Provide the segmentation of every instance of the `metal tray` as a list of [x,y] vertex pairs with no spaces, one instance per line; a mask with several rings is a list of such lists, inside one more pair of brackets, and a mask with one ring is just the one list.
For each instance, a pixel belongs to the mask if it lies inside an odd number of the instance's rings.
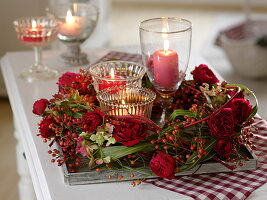
[[[135,177],[130,177],[131,172],[126,170],[122,170],[114,172],[108,170],[97,172],[86,167],[82,167],[75,173],[71,173],[68,169],[68,167],[64,164],[62,167],[64,174],[64,180],[65,184],[70,185],[79,185],[88,184],[101,183],[114,182],[134,180],[144,177],[144,174],[134,172]],[[242,171],[247,170],[255,170],[257,167],[257,158],[251,149],[247,148],[244,148],[244,152],[250,160],[246,161],[242,161],[244,165],[242,167],[238,166],[235,170],[231,170],[228,168],[217,162],[210,161],[197,166],[190,170],[181,172],[174,175],[179,176],[198,174],[215,173],[224,172]],[[107,177],[112,174],[113,178],[111,180]],[[120,180],[117,178],[120,176],[124,176],[124,178]],[[151,176],[147,178],[159,178],[156,176]],[[150,169],[147,169],[147,172],[150,172]],[[228,163],[231,164],[233,163]]]

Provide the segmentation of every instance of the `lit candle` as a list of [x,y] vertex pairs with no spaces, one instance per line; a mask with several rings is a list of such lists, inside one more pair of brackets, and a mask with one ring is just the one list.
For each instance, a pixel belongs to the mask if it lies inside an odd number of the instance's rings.
[[103,81],[99,84],[99,91],[104,89],[106,88],[118,86],[122,86],[126,85],[126,81],[123,81],[124,78],[121,76],[115,75],[114,70],[114,68],[111,68],[110,75],[111,76],[105,76],[102,78],[108,79],[112,79],[109,81],[105,80],[101,80]]
[[72,16],[71,10],[68,10],[67,13],[66,20],[65,18],[65,23],[61,24],[60,28],[59,29],[59,33],[65,36],[71,37],[75,37],[80,35],[82,31],[81,18],[81,17],[76,16]]
[[43,39],[44,38],[42,34],[43,28],[40,26],[37,27],[37,24],[35,20],[32,20],[31,26],[29,27],[28,28],[26,36],[21,37],[22,41],[27,42],[41,42]]
[[157,51],[153,53],[153,68],[155,80],[155,83],[161,87],[168,88],[175,86],[179,80],[179,68],[178,55],[176,51],[169,49],[169,41],[167,38],[167,34],[162,34],[163,39],[164,43],[164,49],[158,50]]
[[122,107],[121,105],[121,109],[118,109],[119,113],[118,111],[118,115],[128,115],[129,113],[128,114],[129,109],[127,105],[126,104],[125,100],[123,98],[121,101]]

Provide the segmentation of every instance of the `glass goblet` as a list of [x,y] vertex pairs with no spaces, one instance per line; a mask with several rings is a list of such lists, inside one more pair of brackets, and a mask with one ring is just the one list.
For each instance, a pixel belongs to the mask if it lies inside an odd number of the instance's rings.
[[163,18],[155,18],[146,20],[141,22],[139,30],[140,30],[140,39],[143,63],[146,67],[147,74],[152,84],[161,98],[161,106],[163,110],[159,124],[160,125],[164,125],[167,113],[167,112],[171,106],[174,94],[179,87],[185,76],[190,56],[192,31],[192,26],[190,21],[178,18],[161,17]]
[[18,19],[13,22],[18,39],[22,43],[27,46],[33,47],[34,51],[34,64],[29,67],[31,68],[21,74],[21,78],[29,82],[43,80],[48,80],[53,79],[57,77],[58,73],[57,71],[49,68],[42,63],[42,48],[50,43],[56,39],[58,24],[56,20],[50,18],[44,17],[31,17],[27,18],[22,18]]
[[89,63],[89,61],[86,54],[81,52],[80,45],[90,36],[94,29],[96,25],[98,18],[99,13],[98,12],[98,8],[94,5],[90,3],[72,3],[68,4],[60,4],[56,5],[51,14],[60,22],[59,28],[58,39],[62,42],[67,46],[67,51],[61,55],[60,59],[65,65],[70,66],[79,66],[84,65]]

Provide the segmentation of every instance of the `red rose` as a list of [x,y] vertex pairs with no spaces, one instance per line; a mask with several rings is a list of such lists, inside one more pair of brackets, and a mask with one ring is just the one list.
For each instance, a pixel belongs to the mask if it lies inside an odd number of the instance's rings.
[[74,88],[77,83],[77,79],[79,75],[80,74],[69,72],[67,72],[63,74],[59,79],[57,83],[57,84],[59,87],[59,92],[65,94],[66,92],[65,88]]
[[176,164],[174,158],[170,155],[162,152],[157,152],[155,156],[151,159],[150,163],[150,167],[153,172],[154,173],[158,176],[164,178],[170,179],[174,178],[174,173],[176,166]]
[[33,103],[33,108],[32,112],[37,115],[42,115],[44,112],[46,108],[49,103],[50,102],[46,99],[41,99],[37,101],[35,101],[34,105]]
[[197,67],[195,67],[195,69],[191,72],[195,81],[200,84],[207,83],[207,84],[211,84],[218,83],[219,81],[215,75],[209,68],[207,65],[202,64]]
[[214,151],[220,156],[224,157],[228,157],[234,152],[234,148],[233,144],[231,140],[223,139],[219,140],[218,139],[216,146],[214,147]]
[[83,114],[82,119],[83,130],[89,132],[87,133],[91,133],[95,131],[96,131],[97,127],[103,123],[103,121],[104,113],[98,110],[94,110],[94,111]]
[[148,134],[147,130],[144,124],[140,122],[130,119],[126,119],[122,122],[120,122],[120,124],[115,126],[113,133],[113,137],[119,142],[126,146],[132,146],[139,143],[142,140],[146,139],[146,137]]
[[53,131],[52,130],[49,126],[52,124],[54,124],[55,121],[52,119],[48,118],[44,118],[40,123],[39,126],[39,130],[40,134],[37,135],[41,135],[44,138],[50,138],[54,136],[55,136],[55,132]]
[[227,107],[230,107],[232,109],[235,123],[241,124],[246,121],[246,120],[252,112],[252,107],[249,101],[246,100],[242,98],[236,98],[232,100]]
[[209,119],[208,124],[211,134],[212,137],[220,139],[232,137],[234,133],[234,120],[233,113],[231,108],[222,108],[219,112],[214,115]]
[[59,92],[63,94],[69,93],[68,92],[68,90],[71,89],[76,89],[82,94],[86,94],[95,95],[93,94],[95,93],[91,94],[93,92],[88,88],[91,83],[92,83],[92,79],[90,75],[86,76],[87,75],[84,75],[70,72],[66,72],[60,77],[57,83],[59,87]]

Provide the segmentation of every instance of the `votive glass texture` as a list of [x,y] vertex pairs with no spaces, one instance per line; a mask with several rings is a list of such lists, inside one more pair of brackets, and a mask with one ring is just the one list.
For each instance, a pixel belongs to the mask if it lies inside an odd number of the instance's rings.
[[150,118],[152,110],[153,102],[156,98],[156,94],[151,90],[147,88],[137,87],[133,87],[121,86],[119,87],[113,87],[105,89],[101,91],[97,94],[97,98],[100,104],[101,110],[106,111],[109,115],[118,116],[132,115],[136,115],[148,118]]
[[101,62],[93,65],[89,67],[89,72],[92,76],[94,81],[94,87],[97,92],[110,87],[121,86],[134,86],[141,87],[142,83],[142,79],[146,71],[144,66],[140,64],[132,62],[122,61],[109,61],[105,62]]

